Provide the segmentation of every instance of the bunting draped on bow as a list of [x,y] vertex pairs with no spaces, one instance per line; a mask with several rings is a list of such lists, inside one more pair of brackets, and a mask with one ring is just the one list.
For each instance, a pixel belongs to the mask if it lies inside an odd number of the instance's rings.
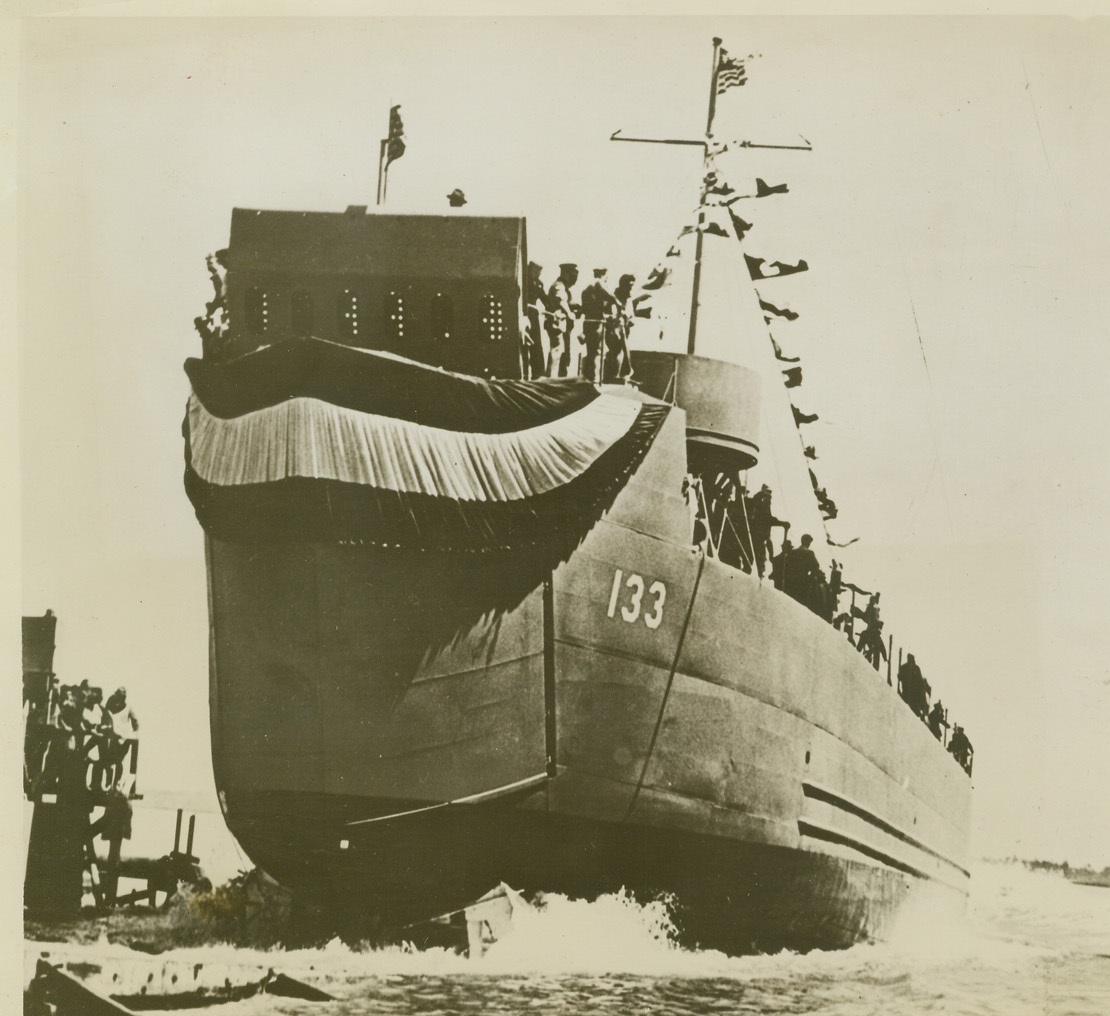
[[222,365],[191,359],[185,366],[193,386],[185,421],[187,490],[203,528],[218,538],[253,542],[271,540],[356,542],[424,549],[482,551],[540,546],[581,539],[608,506],[650,445],[668,409],[600,392],[585,379],[489,382],[453,374],[396,357],[314,340],[276,344]]

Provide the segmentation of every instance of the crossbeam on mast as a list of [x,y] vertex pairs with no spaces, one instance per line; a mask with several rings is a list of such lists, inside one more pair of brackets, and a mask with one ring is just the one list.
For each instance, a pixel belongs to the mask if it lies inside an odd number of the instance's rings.
[[[812,150],[811,144],[800,134],[803,145],[782,145],[758,143],[747,140],[738,140],[725,143],[717,142],[713,135],[713,126],[718,90],[718,75],[721,68],[722,40],[714,36],[707,119],[704,139],[648,138],[625,137],[618,128],[610,137],[611,141],[675,145],[700,147],[703,151],[703,174],[707,174],[713,158],[732,146],[749,149]],[[687,352],[692,355],[695,351],[697,317],[700,300],[700,280],[704,229],[705,225],[705,205],[710,177],[703,175],[699,198],[698,225],[696,233]]]
[[806,139],[802,138],[806,143],[802,145],[792,145],[770,144],[758,143],[745,140],[729,142],[728,145],[743,148],[756,149],[768,149],[791,150],[812,151],[812,145]]
[[703,139],[671,139],[649,138],[627,137],[621,135],[621,130],[617,129],[611,136],[609,140],[614,141],[678,145],[695,146],[706,148],[708,142]]

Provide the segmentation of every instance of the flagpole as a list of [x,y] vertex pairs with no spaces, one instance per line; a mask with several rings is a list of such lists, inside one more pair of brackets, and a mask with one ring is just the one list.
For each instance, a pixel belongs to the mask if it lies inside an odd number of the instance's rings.
[[709,100],[706,131],[707,139],[712,136],[712,129],[715,111],[717,88],[717,76],[719,64],[719,56],[722,39],[714,36],[713,40],[713,59]]
[[721,39],[714,36],[711,77],[706,132],[706,142],[703,160],[703,175],[700,190],[698,222],[695,244],[695,256],[692,289],[687,353],[691,355],[695,354],[697,319],[699,303],[701,266],[705,220],[705,201],[707,194],[706,178],[708,173],[710,145],[715,110]]
[[383,139],[380,143],[380,147],[378,173],[376,203],[379,207],[383,203],[385,194],[385,170],[388,139]]

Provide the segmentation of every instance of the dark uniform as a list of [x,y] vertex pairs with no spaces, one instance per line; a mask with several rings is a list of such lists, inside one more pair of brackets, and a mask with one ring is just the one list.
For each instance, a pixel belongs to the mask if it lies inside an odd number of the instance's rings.
[[861,633],[856,644],[858,649],[873,666],[875,670],[879,670],[880,660],[887,659],[887,650],[881,634],[883,623],[880,619],[879,601],[879,594],[875,593],[871,598],[866,609],[862,612],[855,608],[856,614],[867,624],[867,628]]
[[632,373],[628,342],[634,312],[632,304],[632,293],[635,277],[629,274],[621,276],[614,294],[616,305],[616,312],[612,326],[606,331],[603,379],[610,382],[622,381],[630,377]]
[[789,523],[775,518],[772,509],[772,494],[768,485],[763,485],[760,491],[750,499],[748,514],[756,566],[759,575],[763,577],[768,553],[772,549],[771,540],[771,530],[777,526],[788,529]]
[[530,262],[526,290],[526,308],[527,328],[525,338],[524,364],[527,378],[536,378],[544,376],[548,369],[545,341],[544,319],[547,308],[547,296],[541,279],[542,267]]
[[791,541],[787,538],[783,541],[781,553],[771,558],[771,577],[775,588],[784,591],[787,587],[787,574],[789,567],[789,560],[794,548]]
[[595,281],[581,293],[581,302],[584,321],[583,332],[586,350],[586,359],[583,373],[585,377],[594,382],[601,382],[600,372],[602,347],[606,342],[608,332],[615,323],[617,304],[615,297],[607,288],[607,269],[594,269]]
[[807,534],[801,538],[801,546],[791,551],[787,564],[787,578],[783,588],[786,593],[799,602],[813,609],[814,599],[813,595],[816,577],[820,572],[820,565],[811,547],[812,537]]
[[971,775],[973,748],[962,727],[957,724],[954,728],[948,750],[969,775]]
[[920,711],[920,703],[922,696],[922,688],[923,676],[916,662],[913,654],[909,654],[898,670],[898,690],[900,695],[916,714],[922,715]]
[[937,739],[943,743],[944,737],[944,731],[947,726],[947,722],[944,709],[939,698],[934,704],[928,718],[928,725],[931,731]]

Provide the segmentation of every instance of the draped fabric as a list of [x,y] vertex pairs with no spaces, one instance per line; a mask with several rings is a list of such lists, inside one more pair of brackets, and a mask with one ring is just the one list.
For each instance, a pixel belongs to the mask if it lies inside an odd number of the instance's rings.
[[184,366],[194,391],[210,415],[229,419],[297,397],[317,398],[337,406],[404,419],[440,428],[498,433],[551,421],[586,405],[597,397],[596,388],[582,377],[534,382],[514,380],[491,381],[455,374],[383,352],[362,350],[317,338],[278,343],[224,363],[189,358]]
[[505,501],[538,495],[569,481],[590,467],[603,451],[628,431],[639,412],[635,401],[604,394],[584,408],[563,419],[515,433],[489,434],[452,431],[342,408],[314,399],[295,399],[229,421],[210,415],[195,396],[189,399],[188,419],[193,467],[204,481],[225,486],[279,481],[294,476],[352,482],[398,492],[431,494],[463,501]]
[[575,545],[606,509],[649,446],[668,408],[600,392],[585,380],[489,382],[452,374],[397,357],[316,341],[272,346],[223,365],[192,360],[185,365],[194,387],[185,418],[186,487],[202,526],[213,535],[238,541],[317,540],[435,549],[478,551]]

